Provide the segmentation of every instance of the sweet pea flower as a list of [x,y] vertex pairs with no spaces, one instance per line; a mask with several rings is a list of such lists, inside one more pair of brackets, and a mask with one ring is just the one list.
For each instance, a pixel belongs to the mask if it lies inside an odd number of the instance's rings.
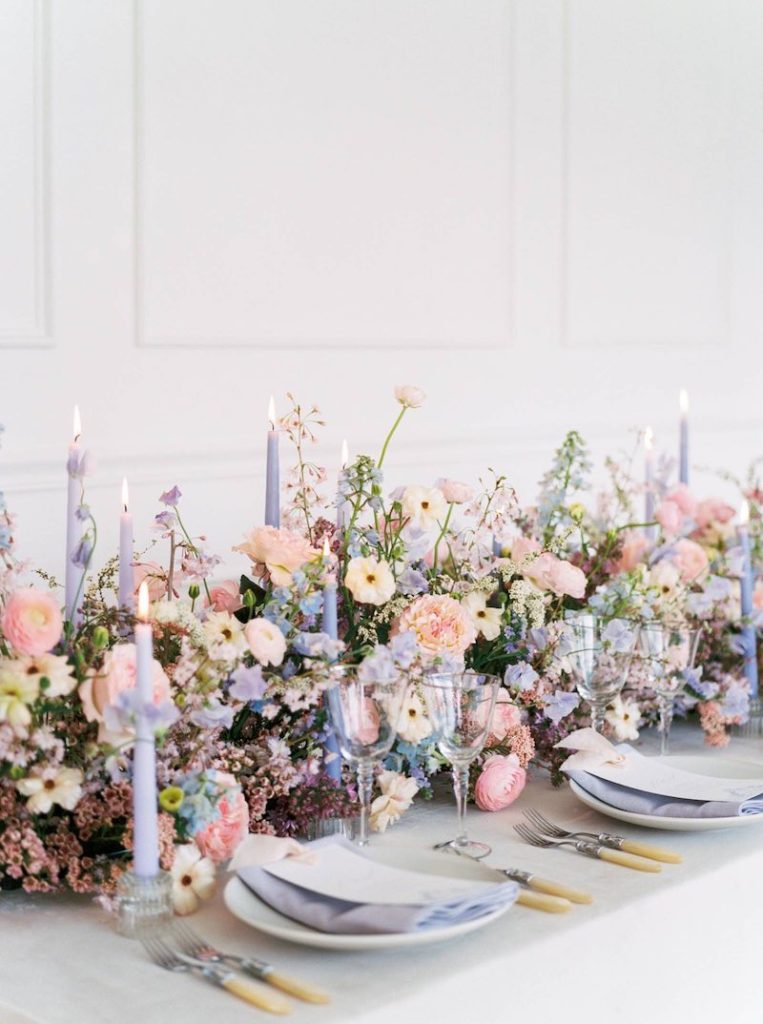
[[386,603],[395,594],[395,581],[388,563],[371,557],[358,557],[350,560],[345,576],[344,584],[358,603],[378,606]]
[[474,497],[474,492],[470,485],[446,478],[440,478],[435,483],[435,487],[441,491],[447,503],[452,504],[464,504],[472,501]]
[[426,398],[425,392],[421,389],[417,387],[409,385],[397,385],[394,390],[394,394],[397,401],[405,408],[418,408],[423,405]]
[[231,675],[232,684],[229,689],[230,696],[239,701],[248,702],[262,699],[266,689],[266,682],[260,665],[249,667],[241,665]]
[[544,709],[544,714],[552,723],[557,724],[564,718],[570,714],[578,707],[580,700],[578,694],[560,690],[556,690],[553,694],[547,695],[542,698]]
[[5,639],[14,650],[22,655],[37,656],[48,653],[59,641],[62,633],[63,623],[61,611],[50,593],[31,587],[15,590],[7,600],[0,624]]
[[526,782],[526,770],[520,766],[517,755],[511,754],[505,756],[496,754],[487,758],[483,765],[475,786],[475,801],[480,810],[492,812],[502,810],[515,801],[522,791]]
[[244,636],[254,657],[263,665],[281,665],[286,651],[286,641],[282,632],[276,625],[264,618],[255,618],[246,624],[244,628]]

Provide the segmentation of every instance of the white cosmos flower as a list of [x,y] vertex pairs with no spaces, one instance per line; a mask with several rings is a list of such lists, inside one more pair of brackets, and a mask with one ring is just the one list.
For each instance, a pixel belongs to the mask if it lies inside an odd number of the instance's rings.
[[638,726],[641,719],[640,709],[636,701],[627,701],[618,696],[609,706],[605,714],[605,719],[612,728],[616,737],[619,741],[636,740],[639,736]]
[[18,662],[5,661],[0,668],[0,722],[6,721],[15,728],[23,728],[31,723],[31,714],[28,706],[36,700],[39,694],[39,677],[27,675],[17,669]]
[[202,626],[203,636],[210,656],[214,659],[219,660],[234,661],[245,651],[247,646],[242,624],[232,614],[224,612],[209,612]]
[[245,638],[254,657],[263,665],[281,665],[286,651],[286,641],[282,632],[275,624],[264,618],[256,618],[247,623],[244,629]]
[[411,692],[406,698],[402,706],[398,722],[397,731],[399,737],[405,742],[416,744],[431,735],[432,730],[431,723],[424,713],[425,709],[421,700],[415,692]]
[[495,640],[501,633],[501,609],[488,607],[486,594],[478,592],[472,592],[462,599],[461,604],[465,608],[478,632],[488,641]]
[[66,657],[49,654],[22,657],[11,663],[15,672],[19,675],[35,680],[39,686],[40,680],[44,678],[48,680],[49,686],[44,690],[45,696],[52,697],[64,696],[72,692],[77,685],[77,681],[72,673],[72,669]]
[[424,402],[426,398],[425,392],[421,389],[417,387],[409,385],[397,385],[394,390],[396,400],[403,406],[407,408],[419,408]]
[[438,487],[427,488],[416,484],[405,488],[401,502],[403,516],[412,524],[424,530],[430,530],[442,524],[447,513],[447,503],[442,491]]
[[387,602],[393,595],[395,591],[395,581],[387,561],[379,561],[371,557],[358,557],[350,560],[345,576],[345,584],[356,601],[364,604],[381,605]]
[[370,826],[375,831],[384,832],[389,824],[396,822],[409,807],[418,789],[417,783],[412,778],[407,778],[399,773],[387,770],[380,773],[377,780],[382,794],[371,803]]
[[664,560],[653,567],[648,573],[648,585],[658,591],[661,599],[668,600],[674,596],[680,587],[680,575],[678,569],[670,563]]
[[28,797],[26,807],[32,814],[47,814],[55,803],[67,810],[73,810],[78,802],[82,791],[83,773],[78,769],[64,767],[59,769],[51,768],[45,769],[41,773],[17,781],[16,786],[21,795]]
[[171,870],[172,884],[172,899],[174,908],[177,914],[183,916],[194,912],[198,907],[200,901],[211,897],[215,887],[215,866],[209,858],[203,857],[195,843],[177,846]]

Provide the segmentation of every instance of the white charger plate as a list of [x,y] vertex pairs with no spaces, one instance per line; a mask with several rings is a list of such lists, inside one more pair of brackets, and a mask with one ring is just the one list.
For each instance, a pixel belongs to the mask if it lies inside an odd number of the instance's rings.
[[[729,817],[694,818],[656,816],[622,810],[600,800],[583,789],[574,781],[570,779],[570,790],[580,801],[603,815],[632,824],[659,830],[680,831],[706,831],[727,828],[749,827],[763,823],[763,814],[741,815]],[[759,778],[763,772],[763,766],[752,762],[729,759],[718,759],[699,756],[681,755],[672,755],[667,758],[676,768],[702,775],[730,778]]]
[[[240,920],[263,933],[285,941],[316,948],[352,951],[398,948],[441,942],[462,936],[487,926],[511,909],[511,905],[500,907],[485,916],[459,924],[412,933],[353,935],[326,933],[315,930],[280,914],[261,900],[237,878],[233,876],[224,889],[224,900],[229,911]],[[495,874],[483,866],[451,855],[412,848],[381,848],[370,851],[375,859],[389,865],[437,875],[495,881]]]

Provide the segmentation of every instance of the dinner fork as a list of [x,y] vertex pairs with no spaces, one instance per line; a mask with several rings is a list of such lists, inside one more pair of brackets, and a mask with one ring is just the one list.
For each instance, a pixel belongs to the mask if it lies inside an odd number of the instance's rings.
[[275,1014],[283,1015],[291,1012],[291,1004],[283,997],[266,986],[240,977],[224,967],[192,958],[173,950],[160,936],[145,936],[140,940],[149,956],[158,966],[173,972],[192,972],[200,975],[210,983],[223,988],[232,994],[262,1009]]
[[544,836],[523,824],[516,824],[513,829],[527,842],[537,847],[550,848],[567,846],[571,847],[578,853],[644,872],[656,873],[661,871],[661,865],[651,860],[606,847],[599,843],[585,840],[565,839],[554,839]]
[[538,811],[534,809],[528,809],[523,812],[533,826],[550,837],[559,838],[589,839],[611,849],[621,850],[653,860],[676,864],[683,862],[681,855],[658,847],[633,841],[621,836],[607,833],[594,833],[582,831],[572,831],[566,830],[555,824]]
[[284,991],[306,1002],[321,1004],[330,1003],[330,996],[324,991],[277,972],[273,966],[262,960],[252,957],[243,957],[222,952],[211,945],[184,923],[176,922],[172,929],[172,933],[182,952],[188,956],[207,963],[233,966],[257,979]]

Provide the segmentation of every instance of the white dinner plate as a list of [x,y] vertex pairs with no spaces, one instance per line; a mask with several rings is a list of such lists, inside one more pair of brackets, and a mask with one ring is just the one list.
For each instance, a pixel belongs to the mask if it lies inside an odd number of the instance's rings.
[[[396,948],[441,942],[461,936],[485,927],[508,911],[512,906],[503,906],[477,919],[445,927],[410,933],[359,935],[336,934],[317,931],[282,915],[261,900],[237,878],[233,876],[227,884],[223,894],[226,906],[234,916],[259,931],[285,941],[318,948],[340,950],[364,950]],[[392,866],[439,875],[495,881],[495,874],[481,865],[448,854],[412,848],[381,848],[370,851],[375,859]]]
[[[580,801],[603,815],[632,824],[659,830],[686,831],[701,831],[740,827],[748,827],[763,823],[763,814],[740,815],[729,817],[691,818],[650,815],[622,810],[604,802],[587,792],[574,781],[570,779],[570,790]],[[734,778],[759,778],[762,773],[762,766],[753,762],[686,755],[672,755],[667,758],[675,767],[701,775]]]

